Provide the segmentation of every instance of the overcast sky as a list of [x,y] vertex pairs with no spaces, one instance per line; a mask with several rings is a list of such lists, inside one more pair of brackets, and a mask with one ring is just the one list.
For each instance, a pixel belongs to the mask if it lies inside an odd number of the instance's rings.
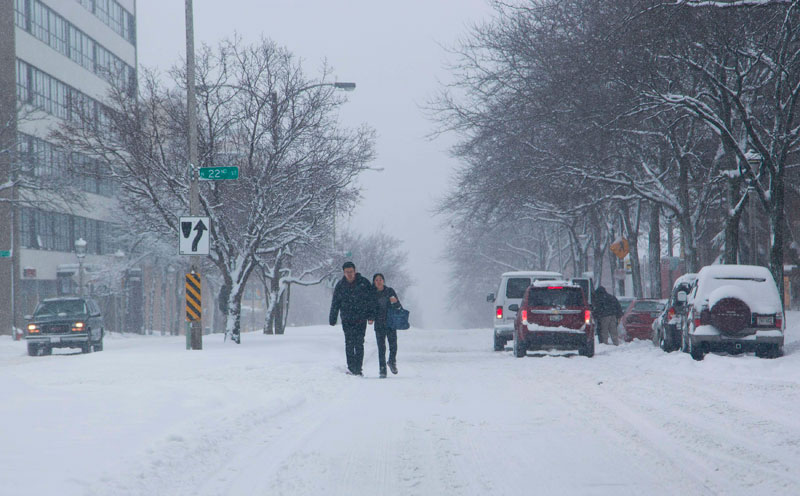
[[[417,283],[413,295],[428,327],[448,326],[446,315],[447,267],[442,260],[445,237],[438,227],[441,219],[432,217],[431,208],[446,189],[454,161],[447,153],[453,138],[425,139],[434,126],[420,109],[440,87],[437,81],[449,79],[444,66],[450,57],[441,46],[450,46],[474,24],[491,13],[484,0],[345,0],[341,1],[319,0],[194,0],[195,43],[214,44],[236,32],[247,41],[256,41],[262,34],[284,46],[303,59],[308,76],[313,76],[324,58],[333,67],[338,81],[356,81],[357,88],[342,109],[341,118],[346,125],[370,124],[378,131],[376,167],[383,168],[383,172],[370,172],[362,177],[363,201],[348,223],[353,230],[368,233],[380,228],[403,240],[409,254],[410,268]],[[139,64],[165,70],[185,54],[184,1],[137,0],[138,53]]]

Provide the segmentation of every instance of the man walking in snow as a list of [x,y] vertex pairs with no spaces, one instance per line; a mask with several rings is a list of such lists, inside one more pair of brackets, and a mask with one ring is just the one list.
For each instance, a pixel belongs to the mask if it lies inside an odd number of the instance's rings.
[[371,323],[374,319],[374,297],[371,283],[358,272],[353,262],[347,261],[342,267],[344,275],[335,287],[330,312],[329,323],[332,327],[336,325],[338,315],[341,314],[342,327],[345,335],[345,345],[348,373],[355,375],[362,375],[365,334],[368,319]]
[[598,323],[598,339],[600,343],[607,344],[609,335],[613,343],[616,347],[619,343],[618,325],[619,319],[623,314],[621,306],[615,296],[607,292],[603,286],[599,286],[595,293],[594,302],[594,313]]

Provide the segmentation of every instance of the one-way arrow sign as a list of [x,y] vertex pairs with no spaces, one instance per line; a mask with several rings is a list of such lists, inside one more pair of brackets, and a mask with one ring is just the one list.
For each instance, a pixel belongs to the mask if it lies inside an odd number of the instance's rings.
[[209,255],[209,231],[210,223],[208,217],[180,217],[179,253],[182,255]]

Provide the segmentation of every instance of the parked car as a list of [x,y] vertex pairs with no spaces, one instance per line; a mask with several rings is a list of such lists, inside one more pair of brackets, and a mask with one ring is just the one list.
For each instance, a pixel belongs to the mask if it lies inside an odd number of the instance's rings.
[[766,267],[745,265],[713,265],[702,268],[688,298],[688,314],[682,333],[682,351],[690,353],[695,360],[702,360],[705,354],[712,351],[735,353],[754,351],[758,357],[775,358],[782,354],[785,326],[784,312],[776,284],[770,271]]
[[622,312],[625,313],[635,298],[634,297],[624,296],[617,296],[617,300],[618,300],[622,309]]
[[631,341],[634,339],[651,339],[652,335],[652,324],[662,311],[666,304],[665,300],[655,299],[635,299],[628,307],[620,320],[620,322],[623,327],[625,341]]
[[509,340],[513,339],[514,323],[516,316],[515,312],[509,309],[511,305],[520,306],[526,289],[535,281],[561,279],[562,275],[556,272],[542,271],[516,271],[503,273],[497,293],[490,293],[487,297],[487,301],[495,303],[494,314],[494,351],[502,351]]
[[52,354],[52,348],[80,348],[83,353],[88,353],[92,351],[102,351],[104,332],[102,314],[97,304],[91,298],[71,297],[60,297],[42,300],[37,306],[32,316],[26,316],[28,323],[26,329],[26,335],[28,354],[32,356]]
[[514,353],[516,357],[525,357],[528,350],[553,349],[577,349],[580,355],[593,357],[595,348],[595,327],[593,323],[591,310],[586,295],[580,286],[569,281],[535,281],[525,292],[520,306],[512,305],[512,310],[517,310],[514,329]]
[[688,308],[687,298],[697,277],[697,273],[689,273],[681,276],[675,281],[666,305],[658,317],[652,323],[652,339],[654,344],[666,352],[671,352],[679,349],[681,341],[681,332],[683,328]]

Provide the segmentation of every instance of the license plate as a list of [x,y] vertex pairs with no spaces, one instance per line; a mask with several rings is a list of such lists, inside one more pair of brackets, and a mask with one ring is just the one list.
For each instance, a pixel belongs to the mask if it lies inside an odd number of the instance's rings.
[[774,324],[774,317],[772,316],[758,316],[757,319],[757,325],[761,326],[772,325]]
[[50,342],[53,343],[60,343],[61,339],[60,337],[56,336],[54,337],[50,337]]
[[564,318],[563,317],[562,315],[550,315],[550,317],[549,317],[551,321],[560,321]]

